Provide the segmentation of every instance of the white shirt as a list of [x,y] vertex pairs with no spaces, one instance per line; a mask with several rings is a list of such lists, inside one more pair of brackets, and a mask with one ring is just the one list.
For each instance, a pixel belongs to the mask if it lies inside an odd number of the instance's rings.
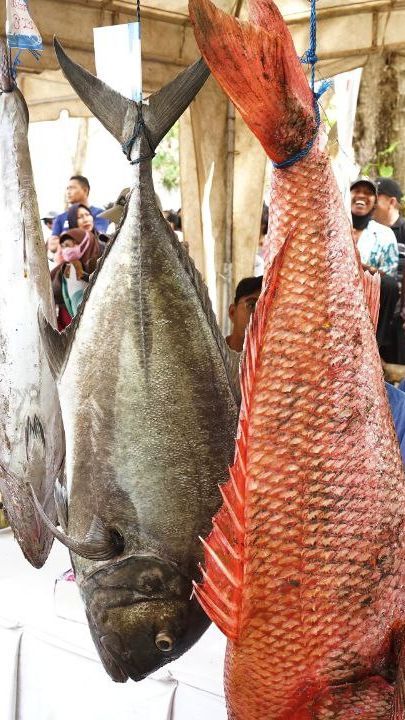
[[372,266],[392,276],[396,277],[398,266],[398,257],[399,259],[398,247],[395,235],[390,228],[371,219],[367,226],[362,232],[358,240],[357,246],[359,251],[362,263]]

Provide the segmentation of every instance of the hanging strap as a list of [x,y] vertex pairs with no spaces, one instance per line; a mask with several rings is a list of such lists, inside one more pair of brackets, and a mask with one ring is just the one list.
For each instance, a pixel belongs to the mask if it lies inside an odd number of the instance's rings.
[[[129,140],[122,144],[122,149],[131,165],[139,164],[139,163],[153,158],[155,154],[151,138],[143,117],[143,113],[142,94],[140,100],[137,104],[137,119],[132,137]],[[141,155],[137,158],[133,160],[130,159],[131,154],[135,141],[143,135],[146,139],[150,152],[145,155]],[[140,28],[141,23],[140,0],[136,0],[136,18]]]

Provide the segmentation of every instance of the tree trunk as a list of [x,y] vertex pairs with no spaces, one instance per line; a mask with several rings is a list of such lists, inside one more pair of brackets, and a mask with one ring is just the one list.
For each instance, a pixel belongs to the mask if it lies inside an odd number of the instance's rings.
[[399,142],[394,157],[395,177],[399,183],[404,193],[405,191],[405,57],[401,55],[395,55],[395,62],[397,70],[398,88],[398,102],[395,115],[395,126],[394,124],[395,136]]
[[89,119],[87,117],[79,119],[80,121],[77,139],[76,148],[72,163],[74,175],[82,175],[87,153],[89,129]]
[[[354,135],[354,148],[357,161],[362,168],[368,165],[368,174],[372,177],[378,176],[379,172],[378,166],[382,159],[380,153],[384,152],[394,141],[400,141],[398,120],[399,114],[399,86],[400,66],[403,62],[403,58],[393,54],[371,55],[363,69],[358,102]],[[400,170],[396,155],[387,157],[384,163],[394,165],[394,176],[399,180],[396,167]],[[402,117],[403,123],[402,134],[405,127],[405,117]],[[405,76],[402,81],[405,85]]]

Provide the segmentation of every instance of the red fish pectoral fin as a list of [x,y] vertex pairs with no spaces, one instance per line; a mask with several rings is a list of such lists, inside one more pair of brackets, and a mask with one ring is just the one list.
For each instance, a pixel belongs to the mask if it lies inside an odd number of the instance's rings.
[[274,161],[281,162],[303,148],[316,133],[316,122],[313,104],[313,97],[301,65],[298,59],[288,30],[277,14],[273,12],[275,29],[271,25],[271,11],[269,15],[268,32],[261,27],[240,21],[219,10],[208,0],[189,0],[189,10],[197,42],[206,62],[214,76],[240,112],[245,121]]

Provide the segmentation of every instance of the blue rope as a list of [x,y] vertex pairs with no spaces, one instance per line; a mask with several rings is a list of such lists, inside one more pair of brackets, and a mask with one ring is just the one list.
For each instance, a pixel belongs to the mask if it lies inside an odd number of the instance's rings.
[[11,69],[11,73],[14,81],[16,81],[17,75],[17,68],[21,65],[22,61],[21,62],[20,56],[22,52],[21,48],[17,53],[13,61],[12,67]]
[[311,88],[314,94],[315,78],[315,68],[318,58],[316,54],[317,40],[316,33],[317,29],[316,0],[311,0],[310,25],[310,40],[308,49],[301,58],[302,63],[311,65]]
[[317,27],[316,4],[316,0],[311,0],[310,25],[310,32],[309,47],[300,59],[301,63],[311,65],[311,88],[313,95],[316,124],[316,131],[305,147],[300,150],[293,156],[279,163],[273,161],[273,166],[277,169],[282,169],[293,165],[307,155],[310,151],[316,139],[321,121],[318,101],[320,97],[331,85],[331,81],[324,80],[315,93],[315,69],[318,58],[316,52],[317,41],[316,32]]

